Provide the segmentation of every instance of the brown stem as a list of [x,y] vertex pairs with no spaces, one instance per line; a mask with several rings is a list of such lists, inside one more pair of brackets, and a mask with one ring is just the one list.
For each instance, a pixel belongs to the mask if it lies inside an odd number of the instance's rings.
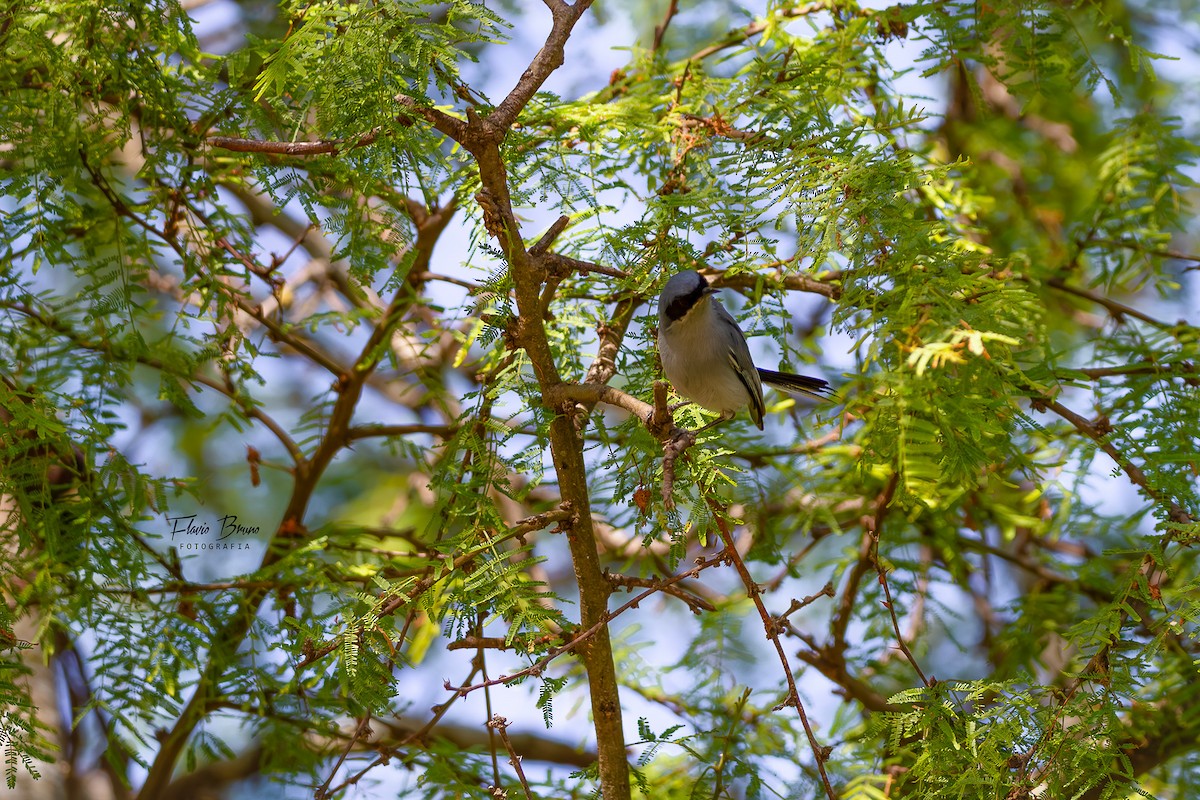
[[555,406],[578,403],[590,405],[602,403],[623,409],[642,420],[648,420],[654,408],[649,404],[610,386],[590,383],[581,384],[559,383],[546,389],[544,397],[546,405]]
[[[477,197],[487,202],[488,232],[496,237],[510,267],[518,315],[511,332],[514,343],[525,350],[544,398],[549,400],[562,381],[544,325],[541,296],[550,266],[541,251],[531,254],[524,245],[512,203],[505,166],[499,146],[509,128],[539,88],[564,59],[564,47],[576,23],[591,4],[591,0],[579,0],[572,6],[558,0],[545,0],[554,20],[548,37],[510,93],[485,120],[469,109],[466,123],[400,95],[396,100],[460,143],[476,158],[482,189]],[[577,648],[586,670],[597,741],[601,792],[605,800],[627,800],[631,797],[618,684],[607,625],[610,587],[600,567],[591,510],[587,465],[583,456],[583,442],[575,423],[575,405],[546,403],[555,412],[549,427],[550,453],[564,504],[573,510],[573,517],[563,523],[580,597],[580,625],[593,634]]]
[[1170,329],[1174,326],[1129,306],[1114,300],[1104,295],[1085,289],[1069,285],[1062,278],[1052,278],[1047,281],[1048,286],[1090,301],[1104,307],[1114,319],[1119,321],[1126,317],[1133,317],[1162,330]]
[[572,6],[558,0],[547,3],[553,17],[552,29],[545,42],[508,95],[487,118],[487,124],[496,131],[502,132],[508,129],[551,73],[564,63],[564,47],[576,23],[592,4],[592,0],[577,0]]
[[655,27],[653,42],[651,52],[656,53],[661,48],[662,42],[671,21],[678,11],[678,0],[670,0],[666,13],[661,23]]
[[607,633],[607,626],[614,619],[629,610],[638,607],[640,603],[659,592],[666,591],[668,587],[686,579],[697,577],[701,571],[722,562],[726,555],[722,553],[708,559],[698,559],[695,566],[691,569],[662,580],[653,587],[639,594],[612,612],[606,612],[600,620],[588,629],[575,633],[569,642],[559,647],[554,648],[532,665],[514,673],[483,681],[477,684],[454,686],[446,682],[444,688],[455,693],[455,696],[464,696],[472,692],[493,686],[510,683],[531,675],[540,675],[551,662],[560,656],[579,648],[599,635]]
[[[799,274],[789,274],[778,279],[777,284],[784,289],[791,291],[800,291],[822,295],[833,300],[839,299],[841,295],[841,288],[838,282],[842,276],[832,273],[819,279]],[[711,275],[710,283],[717,288],[755,289],[759,285],[760,276],[749,273],[731,275],[713,270],[701,270]]]
[[686,588],[656,579],[618,574],[609,574],[608,578],[613,587],[638,588],[636,587],[661,589],[665,594],[678,598],[686,604],[694,614],[715,611],[715,607],[709,600],[691,593]]
[[205,141],[209,146],[236,152],[242,152],[296,156],[331,154],[336,156],[339,152],[368,145],[376,141],[380,132],[378,128],[356,139],[290,142],[265,141],[223,136],[209,136]]
[[527,800],[533,800],[533,793],[524,773],[521,763],[521,757],[517,755],[516,751],[506,731],[509,723],[506,718],[497,715],[492,717],[487,724],[488,728],[497,732],[510,757],[509,762],[513,767],[521,784]]
[[872,545],[871,552],[871,559],[877,571],[879,582],[885,593],[885,607],[888,611],[898,646],[901,651],[926,687],[930,686],[931,682],[926,676],[911,652],[900,630],[898,618],[896,614],[887,576],[887,571],[880,562],[878,556],[878,529],[871,532]]
[[[400,311],[394,300],[353,365],[344,371],[338,370],[337,397],[329,416],[325,433],[311,457],[297,462],[292,493],[260,568],[265,570],[288,553],[287,543],[303,537],[306,511],[316,487],[326,468],[349,441],[350,423],[367,379],[378,364],[381,356],[379,343],[395,323]],[[164,795],[177,762],[192,732],[208,713],[216,697],[218,685],[231,657],[248,633],[268,592],[264,587],[247,593],[230,619],[213,637],[213,645],[187,706],[164,737],[139,796],[140,800],[156,800]],[[425,222],[430,225],[444,227],[444,222],[434,212]],[[427,239],[424,246],[432,247]]]
[[[451,697],[448,701],[433,707],[433,715],[423,726],[404,735],[395,746],[387,749],[374,760],[355,773],[349,776],[339,784],[327,790],[326,798],[336,796],[346,787],[357,784],[366,774],[376,767],[388,763],[395,755],[406,752],[409,748],[410,743],[422,741],[426,739],[452,706],[457,697]],[[479,665],[473,665],[472,670],[467,677],[468,683],[479,672]],[[386,721],[380,721],[385,725],[392,726]],[[314,800],[326,800],[319,797]]]
[[774,646],[783,668],[789,694],[781,706],[791,705],[796,709],[815,759],[818,772],[827,797],[831,800],[837,800],[837,795],[829,779],[824,762],[829,758],[830,748],[820,744],[816,737],[796,687],[794,676],[780,638],[780,626],[767,610],[761,596],[761,588],[753,579],[737,550],[732,533],[723,515],[723,510],[712,497],[705,494],[705,500],[721,533],[725,546],[724,553],[736,569],[749,597],[755,605],[760,615],[766,636]]
[[1144,472],[1116,448],[1108,438],[1107,432],[1055,400],[1039,399],[1034,401],[1034,408],[1048,408],[1069,422],[1078,430],[1096,442],[1097,446],[1112,458],[1127,476],[1131,482],[1140,487],[1149,498],[1168,509],[1168,517],[1174,522],[1186,525],[1193,521],[1191,516],[1177,503],[1164,495],[1157,489],[1151,486]]

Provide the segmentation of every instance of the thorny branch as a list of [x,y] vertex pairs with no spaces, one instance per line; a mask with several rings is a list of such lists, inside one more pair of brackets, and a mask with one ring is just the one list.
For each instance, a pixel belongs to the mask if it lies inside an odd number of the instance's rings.
[[[544,317],[547,287],[562,279],[555,276],[545,250],[565,223],[558,223],[547,238],[547,247],[526,250],[512,205],[505,162],[499,144],[531,98],[564,59],[564,45],[592,0],[579,0],[571,6],[559,0],[545,0],[552,16],[552,28],[544,43],[507,97],[485,118],[481,119],[472,106],[467,109],[465,122],[400,94],[396,99],[405,110],[422,117],[463,146],[478,164],[481,187],[476,196],[484,210],[485,227],[504,252],[510,271],[519,319],[510,332],[513,344],[525,350],[543,396],[550,398],[562,381],[546,331]],[[579,650],[587,675],[598,747],[600,782],[605,800],[626,800],[630,793],[617,677],[607,627],[607,602],[611,589],[600,568],[590,506],[587,472],[573,404],[550,402],[554,412],[549,431],[550,452],[563,499],[577,513],[564,526],[580,596],[580,623],[592,633]]]
[[678,0],[669,0],[668,7],[663,19],[655,28],[654,33],[651,52],[656,54],[660,49],[667,30],[672,20],[678,11]]
[[[776,281],[780,288],[792,291],[798,291],[822,295],[835,301],[841,296],[840,275],[836,273],[828,273],[815,278],[802,274],[788,274],[780,276],[776,279],[766,278],[768,284]],[[762,280],[759,276],[745,272],[733,275],[709,269],[700,270],[710,276],[710,284],[718,288],[755,289]]]
[[1034,400],[1034,409],[1048,409],[1053,411],[1095,442],[1100,449],[1110,456],[1131,482],[1138,486],[1148,497],[1168,510],[1168,518],[1179,524],[1188,524],[1192,522],[1192,518],[1178,503],[1162,494],[1157,488],[1151,486],[1144,472],[1124,455],[1108,438],[1109,431],[1096,423],[1091,422],[1057,401],[1044,398]]
[[507,733],[508,720],[496,714],[487,723],[488,728],[496,731],[500,737],[510,758],[509,762],[517,775],[527,800],[533,800],[532,790],[525,776],[521,763],[521,759],[518,755]]
[[[387,764],[395,754],[403,754],[411,743],[424,740],[448,712],[458,698],[453,696],[443,703],[433,707],[433,714],[425,725],[404,735],[394,746],[385,749],[372,761],[337,785],[327,789],[324,797],[316,796],[313,800],[322,800],[335,796],[346,787],[355,785],[368,773],[377,767]],[[472,681],[482,666],[474,663],[466,681]]]
[[870,533],[872,543],[871,550],[871,559],[877,571],[879,582],[883,589],[885,596],[884,605],[889,614],[898,647],[901,651],[925,686],[930,686],[931,682],[919,665],[908,646],[904,636],[901,632],[887,576],[887,570],[880,561],[878,553],[879,532],[877,528]]
[[336,155],[347,150],[365,146],[375,143],[382,129],[377,128],[356,139],[290,142],[266,141],[224,136],[209,136],[204,141],[211,147],[237,152],[294,156],[325,155]]
[[788,688],[788,695],[779,707],[792,706],[796,709],[815,759],[817,770],[827,797],[831,800],[836,800],[837,796],[824,766],[832,748],[821,745],[817,739],[800,698],[794,676],[780,638],[781,629],[776,620],[767,610],[761,596],[761,588],[753,579],[737,550],[736,544],[722,509],[714,498],[705,493],[705,500],[720,531],[725,547],[721,554],[732,563],[739,575],[749,597],[758,611],[763,624],[766,636],[773,644],[781,663]]
[[691,593],[682,587],[673,583],[665,584],[660,580],[617,574],[609,574],[608,579],[614,587],[623,587],[628,589],[638,587],[661,588],[664,593],[677,598],[684,602],[694,614],[716,611],[715,606],[708,600]]
[[453,686],[447,681],[444,688],[458,696],[464,696],[477,690],[492,686],[512,683],[526,677],[540,675],[552,661],[584,644],[590,639],[606,630],[611,621],[630,609],[636,608],[646,599],[674,584],[687,579],[695,578],[701,571],[723,562],[727,555],[723,552],[709,558],[700,558],[692,568],[663,580],[656,585],[639,594],[611,612],[606,612],[600,620],[586,630],[575,632],[567,643],[551,649],[547,654],[528,667],[508,675],[504,675],[472,685]]
[[[1063,279],[1055,277],[1048,280],[1047,285],[1059,290],[1088,300],[1103,307],[1111,314],[1113,318],[1119,321],[1126,317],[1131,317],[1163,330],[1170,329],[1177,326],[1157,319],[1139,310],[1119,302],[1099,293],[1067,284]],[[1178,325],[1188,325],[1185,321]]]
[[[293,491],[273,539],[282,542],[296,539],[304,530],[303,521],[312,492],[328,464],[348,442],[349,423],[366,381],[379,363],[379,343],[397,321],[401,308],[399,294],[389,307],[351,368],[347,370],[337,361],[292,336],[250,304],[243,295],[218,281],[217,286],[243,311],[263,324],[279,342],[289,344],[339,377],[335,389],[337,396],[329,416],[325,433],[310,456],[298,458],[295,464]],[[248,631],[260,605],[268,595],[269,588],[253,588],[241,599],[240,609],[216,635],[214,647],[197,683],[197,688],[172,728],[165,733],[141,791],[141,797],[151,800],[162,796],[168,787],[171,774],[193,730],[211,710],[212,695],[218,682],[215,670],[219,669],[228,648],[238,646]],[[109,199],[117,213],[130,218],[177,250],[184,259],[188,257],[181,240],[157,230],[139,218],[112,193],[98,171],[90,168],[83,160],[94,182]],[[427,214],[418,221],[418,238],[421,246],[432,247],[431,239],[420,240],[420,229],[424,227],[440,231],[444,226],[443,215],[454,212],[452,207]],[[261,568],[267,568],[287,552],[287,547],[268,548]],[[248,259],[219,236],[214,243],[243,260]]]

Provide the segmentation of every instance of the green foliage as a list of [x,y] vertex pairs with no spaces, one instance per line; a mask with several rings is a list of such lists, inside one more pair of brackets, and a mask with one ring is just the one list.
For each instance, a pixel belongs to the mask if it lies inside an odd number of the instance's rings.
[[[561,742],[603,750],[605,724],[632,749],[630,785],[645,798],[825,797],[868,798],[1193,796],[1200,781],[1200,637],[1199,334],[1194,310],[1197,130],[1154,69],[1154,16],[1186,5],[921,2],[876,9],[845,0],[749,9],[732,2],[590,9],[565,40],[566,82],[545,83],[558,51],[520,46],[569,12],[470,2],[283,2],[268,21],[237,20],[231,52],[212,52],[179,2],[167,2],[7,5],[0,21],[0,548],[0,735],[8,787],[46,770],[58,733],[54,709],[35,708],[27,686],[52,661],[70,684],[70,717],[101,745],[116,783],[145,774],[145,797],[170,797],[170,778],[258,747],[269,779],[340,797],[386,773],[401,797],[511,797],[525,794],[490,716],[509,717],[532,797],[623,796],[608,772]],[[630,409],[654,401],[656,296],[668,273],[705,268],[745,330],[760,366],[823,374],[837,385],[832,402],[809,406],[772,394],[762,435],[742,416],[706,433],[667,469],[662,441]],[[169,523],[198,507],[254,525],[245,556],[188,555]],[[641,27],[622,69],[591,76],[587,49],[617,30],[622,10]],[[621,404],[561,392],[587,381],[624,393]],[[685,405],[673,423],[695,429],[712,415]],[[494,131],[494,113],[519,99],[515,123]],[[617,673],[609,686],[595,662],[611,646]],[[568,228],[534,246],[560,213]]]

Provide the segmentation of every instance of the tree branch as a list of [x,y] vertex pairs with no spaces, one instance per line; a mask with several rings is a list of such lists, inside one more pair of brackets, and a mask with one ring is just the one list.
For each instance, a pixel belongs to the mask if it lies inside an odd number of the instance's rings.
[[883,589],[885,597],[884,605],[889,614],[898,647],[926,687],[930,687],[931,683],[913,655],[900,629],[887,575],[887,570],[880,561],[878,556],[879,530],[877,526],[871,533],[872,546],[871,551],[871,559],[877,571],[879,582]]
[[377,141],[382,128],[375,129],[355,139],[292,142],[266,141],[224,136],[208,136],[204,142],[211,147],[237,152],[282,155],[290,156],[337,155],[345,150],[366,146]]
[[[840,275],[831,274],[819,279],[799,274],[788,274],[777,278],[767,277],[768,283],[776,283],[782,288],[789,291],[800,291],[822,295],[832,300],[837,300],[841,295],[841,287],[833,281],[840,280]],[[757,289],[764,277],[751,273],[740,273],[732,276],[726,272],[702,268],[700,271],[711,277],[710,284],[718,288]]]
[[587,383],[582,384],[559,383],[545,389],[544,398],[547,405],[558,407],[566,403],[580,403],[593,406],[598,403],[602,403],[624,409],[646,423],[654,408],[649,404],[608,385]]
[[1182,325],[1187,325],[1186,320],[1174,325],[1164,322],[1127,305],[1111,299],[1104,295],[1088,290],[1069,285],[1061,278],[1050,278],[1046,282],[1048,286],[1090,301],[1104,307],[1115,320],[1121,321],[1126,317],[1132,317],[1162,330],[1167,330]]
[[[775,12],[775,20],[760,20],[729,32],[720,42],[701,49],[691,56],[690,60],[701,60],[724,50],[738,45],[766,30],[772,23],[787,19],[800,17],[831,10],[834,6],[830,0],[818,0],[818,2],[787,8],[782,8]],[[858,12],[865,16],[868,9]]]
[[390,425],[384,424],[368,424],[353,426],[346,431],[346,442],[351,442],[359,439],[379,437],[399,437],[417,434],[427,434],[436,436],[444,440],[453,436],[458,430],[458,425],[432,425],[415,423]]
[[626,589],[639,588],[652,588],[661,589],[664,593],[677,598],[684,602],[694,614],[715,611],[715,606],[704,598],[695,595],[680,586],[657,579],[611,573],[607,575],[610,583],[615,587],[621,587]]
[[551,252],[545,254],[543,260],[549,269],[565,272],[595,273],[622,280],[630,278],[627,272],[613,267],[581,260]]
[[[296,463],[293,491],[259,569],[267,569],[291,551],[287,543],[301,538],[305,530],[304,523],[308,505],[319,480],[338,452],[347,444],[350,422],[366,381],[380,361],[379,345],[398,317],[398,295],[377,326],[352,367],[343,370],[340,365],[333,365],[339,378],[335,388],[337,396],[329,415],[325,432],[310,459]],[[194,729],[210,711],[215,691],[228,659],[238,648],[250,629],[268,592],[264,587],[248,592],[222,628],[214,633],[212,649],[196,683],[195,691],[174,725],[162,739],[160,749],[150,766],[139,800],[158,800],[163,797],[178,759]],[[432,211],[424,222],[440,231],[446,222]],[[422,245],[418,234],[418,247]]]
[[1110,457],[1135,485],[1139,487],[1152,500],[1167,509],[1169,519],[1180,524],[1189,524],[1194,520],[1175,501],[1165,496],[1158,490],[1150,485],[1145,473],[1135,464],[1123,455],[1109,440],[1107,431],[1103,431],[1095,425],[1057,401],[1043,398],[1034,401],[1034,409],[1049,408],[1095,442]]
[[[503,675],[474,684],[455,687],[446,682],[444,688],[458,696],[464,696],[472,692],[494,686],[512,683],[532,675],[540,675],[552,661],[601,635],[606,635],[608,624],[628,610],[638,607],[644,600],[674,584],[689,578],[695,578],[705,569],[724,562],[727,556],[725,551],[712,557],[698,559],[693,568],[664,579],[655,586],[639,594],[611,612],[606,611],[599,620],[585,630],[575,632],[570,641],[552,649],[544,656],[528,667],[511,674]],[[606,799],[612,788],[606,784],[602,784]],[[604,753],[601,748],[601,760]]]
[[655,27],[651,51],[652,54],[656,54],[661,47],[664,38],[671,21],[678,11],[678,0],[669,0],[668,8],[662,21]]
[[394,99],[401,106],[416,116],[422,117],[439,131],[457,142],[463,143],[467,133],[467,123],[457,118],[430,106],[423,105],[416,100],[404,94],[397,94]]
[[554,19],[552,28],[545,42],[508,95],[487,118],[486,123],[493,131],[493,136],[502,137],[516,120],[518,116],[552,72],[564,63],[564,47],[575,25],[591,5],[592,0],[578,0],[572,5],[546,0]]
[[767,610],[761,596],[761,589],[753,579],[737,550],[732,533],[719,505],[709,494],[705,493],[704,498],[711,511],[725,543],[723,554],[736,569],[749,597],[759,612],[767,639],[772,642],[782,666],[788,690],[788,696],[779,707],[792,706],[797,712],[813,754],[822,785],[829,800],[837,800],[837,795],[831,783],[824,765],[830,754],[831,748],[821,745],[817,739],[799,695],[794,676],[780,638],[781,629],[776,620]]

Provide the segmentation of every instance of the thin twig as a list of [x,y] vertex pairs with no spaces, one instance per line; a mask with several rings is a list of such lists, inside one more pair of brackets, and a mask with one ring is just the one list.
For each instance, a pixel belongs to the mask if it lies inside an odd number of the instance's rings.
[[1171,520],[1180,524],[1189,524],[1194,520],[1178,503],[1162,494],[1159,490],[1151,486],[1144,472],[1121,453],[1108,438],[1108,434],[1078,414],[1056,401],[1043,398],[1034,401],[1034,409],[1050,409],[1069,422],[1077,429],[1096,442],[1099,448],[1109,455],[1131,482],[1140,487],[1145,494],[1153,500],[1168,509],[1168,515]]
[[604,629],[611,621],[630,609],[638,607],[640,603],[657,592],[664,591],[665,587],[683,580],[697,577],[702,570],[723,562],[725,554],[720,553],[708,559],[700,558],[692,569],[682,572],[663,580],[658,586],[646,590],[616,609],[603,615],[600,620],[588,629],[575,634],[571,641],[552,650],[532,665],[509,675],[504,675],[472,685],[454,686],[447,681],[443,684],[446,690],[454,692],[456,696],[463,696],[485,687],[510,683],[532,675],[540,675],[553,660],[573,650]]
[[736,569],[749,597],[755,605],[760,615],[766,636],[773,644],[782,665],[788,689],[788,696],[779,707],[790,705],[796,709],[815,759],[818,772],[827,797],[831,800],[837,800],[837,795],[831,783],[824,765],[831,752],[831,748],[821,745],[817,739],[799,695],[794,676],[780,638],[781,628],[767,610],[761,596],[761,588],[754,581],[737,550],[733,536],[721,508],[714,498],[706,494],[705,500],[721,533],[726,548],[721,552]]
[[545,645],[551,642],[560,640],[561,636],[557,634],[547,634],[531,639],[520,637],[515,638],[510,641],[507,637],[489,637],[474,635],[465,636],[461,639],[451,642],[447,646],[447,650],[485,649],[498,650],[518,650],[527,649],[531,646]]
[[328,775],[324,782],[314,790],[314,799],[319,800],[329,797],[329,787],[333,779],[359,739],[371,733],[369,725],[370,719],[370,713],[362,715],[358,721],[354,734],[350,737],[335,763],[331,767]]
[[814,602],[822,597],[836,598],[836,594],[832,582],[827,582],[822,589],[818,592],[799,600],[793,599],[788,609],[776,618],[779,623],[785,622],[790,615],[810,605]]
[[[492,695],[490,689],[485,689],[484,696],[486,709],[489,746],[491,756],[493,772],[493,785],[498,788],[501,782],[499,764],[495,744],[495,731],[490,722],[497,718],[493,713]],[[485,648],[481,643],[476,649],[474,664],[480,671],[485,681],[488,679]],[[488,613],[485,607],[481,606],[477,611],[476,626],[476,637],[482,639],[483,626]]]
[[1052,278],[1047,281],[1047,285],[1059,290],[1088,300],[1104,307],[1115,320],[1122,321],[1124,317],[1133,317],[1157,328],[1164,330],[1176,327],[1180,324],[1187,325],[1186,320],[1176,324],[1164,322],[1134,308],[1119,302],[1093,291],[1069,285],[1062,278]]
[[655,28],[651,51],[652,55],[657,53],[661,47],[665,35],[671,21],[678,11],[678,0],[670,0],[668,8],[662,21]]
[[1200,263],[1200,255],[1187,253],[1168,248],[1153,248],[1147,247],[1137,242],[1099,238],[1093,238],[1089,241],[1095,244],[1102,244],[1136,251],[1144,254],[1162,258]]
[[879,541],[878,528],[870,533],[872,542],[871,559],[877,571],[879,582],[885,593],[884,607],[888,610],[898,646],[925,686],[929,687],[932,683],[926,676],[908,647],[901,632],[887,576],[887,571],[883,566],[878,557],[878,545]]
[[692,431],[681,430],[664,444],[663,473],[661,488],[661,497],[665,508],[669,510],[675,508],[674,496],[675,462],[688,448],[696,442],[696,436]]
[[772,24],[780,20],[804,16],[829,10],[833,4],[827,0],[820,0],[816,2],[796,7],[780,9],[775,13],[775,20],[760,20],[728,33],[721,42],[699,50],[692,56],[690,60],[700,60],[726,49],[740,44],[750,38],[763,32]]
[[682,587],[674,584],[664,584],[661,579],[646,578],[620,574],[607,574],[608,581],[614,586],[628,589],[635,588],[661,588],[664,593],[681,600],[696,614],[715,611],[715,606],[706,599],[695,595],[689,592]]
[[382,129],[377,128],[355,139],[291,142],[265,141],[223,136],[210,136],[205,139],[205,143],[212,147],[230,151],[293,156],[328,155],[336,155],[343,151],[375,143]]
[[513,767],[521,784],[527,800],[533,800],[533,794],[530,786],[524,774],[521,764],[521,758],[516,752],[507,734],[506,729],[509,723],[505,717],[497,715],[491,717],[487,724],[488,728],[497,732],[510,757],[510,763]]
[[[1072,369],[1071,372],[1078,373],[1093,381],[1108,377],[1148,375],[1160,375],[1173,378],[1180,378],[1190,385],[1200,385],[1200,371],[1194,363],[1186,361],[1169,364],[1155,364],[1131,365],[1120,367],[1101,367]],[[1058,376],[1065,380],[1071,380],[1075,376]]]
[[[386,752],[380,753],[376,759],[354,774],[349,776],[338,785],[328,789],[325,798],[334,797],[342,790],[349,786],[356,785],[365,775],[376,767],[386,764],[390,761],[394,753],[403,752],[409,747],[410,743],[423,740],[451,708],[457,697],[451,697],[447,701],[433,707],[433,714],[426,724],[406,735],[395,746],[388,748]],[[467,681],[473,680],[478,671],[478,667],[474,666],[467,677]],[[322,800],[322,798],[314,798],[314,800]]]

